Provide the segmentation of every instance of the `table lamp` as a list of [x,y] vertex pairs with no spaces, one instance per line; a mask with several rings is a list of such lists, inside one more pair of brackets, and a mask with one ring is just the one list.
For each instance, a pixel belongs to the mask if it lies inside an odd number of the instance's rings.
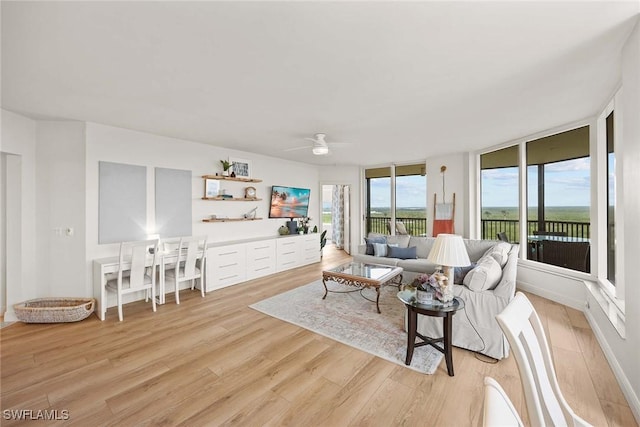
[[442,265],[447,281],[441,290],[442,297],[441,301],[445,303],[453,300],[454,267],[461,267],[471,265],[462,237],[458,235],[448,234],[439,234],[436,239],[428,257],[429,261],[436,264]]

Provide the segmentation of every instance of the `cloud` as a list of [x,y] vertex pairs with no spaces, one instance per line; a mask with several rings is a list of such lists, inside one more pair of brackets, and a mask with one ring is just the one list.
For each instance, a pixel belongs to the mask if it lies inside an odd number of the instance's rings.
[[565,161],[554,163],[547,164],[545,167],[545,172],[562,172],[585,171],[590,171],[590,157],[581,158]]

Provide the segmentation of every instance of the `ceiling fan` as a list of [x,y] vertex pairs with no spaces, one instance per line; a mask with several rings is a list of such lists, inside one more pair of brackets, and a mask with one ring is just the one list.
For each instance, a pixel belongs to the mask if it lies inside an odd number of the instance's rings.
[[[317,133],[314,138],[304,138],[307,140],[312,142],[312,153],[318,156],[327,155],[331,154],[329,148],[335,148],[350,145],[350,143],[328,142],[325,139],[327,134],[321,133]],[[309,147],[303,146],[300,147],[296,147],[283,150],[286,151],[292,151],[306,149]]]

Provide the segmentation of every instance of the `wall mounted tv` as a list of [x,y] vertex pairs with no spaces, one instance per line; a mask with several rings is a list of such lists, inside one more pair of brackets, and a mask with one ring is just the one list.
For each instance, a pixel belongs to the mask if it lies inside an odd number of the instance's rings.
[[308,216],[308,212],[310,193],[310,189],[306,189],[284,186],[276,186],[272,186],[271,203],[269,214],[269,218],[300,218]]

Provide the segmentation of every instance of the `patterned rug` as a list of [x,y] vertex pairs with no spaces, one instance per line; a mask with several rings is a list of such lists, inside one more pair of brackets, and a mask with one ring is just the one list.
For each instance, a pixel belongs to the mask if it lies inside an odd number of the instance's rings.
[[[322,281],[316,281],[251,305],[250,307],[271,316],[291,323],[395,363],[426,374],[434,374],[444,355],[430,346],[415,347],[410,367],[405,365],[407,337],[404,327],[404,318],[405,306],[396,296],[398,289],[393,286],[386,286],[381,289],[380,304],[381,315],[377,313],[375,303],[367,300],[359,292],[341,293],[330,293],[323,301],[324,289]],[[349,287],[328,281],[329,290],[348,290]],[[363,294],[375,302],[375,289],[364,289]]]

